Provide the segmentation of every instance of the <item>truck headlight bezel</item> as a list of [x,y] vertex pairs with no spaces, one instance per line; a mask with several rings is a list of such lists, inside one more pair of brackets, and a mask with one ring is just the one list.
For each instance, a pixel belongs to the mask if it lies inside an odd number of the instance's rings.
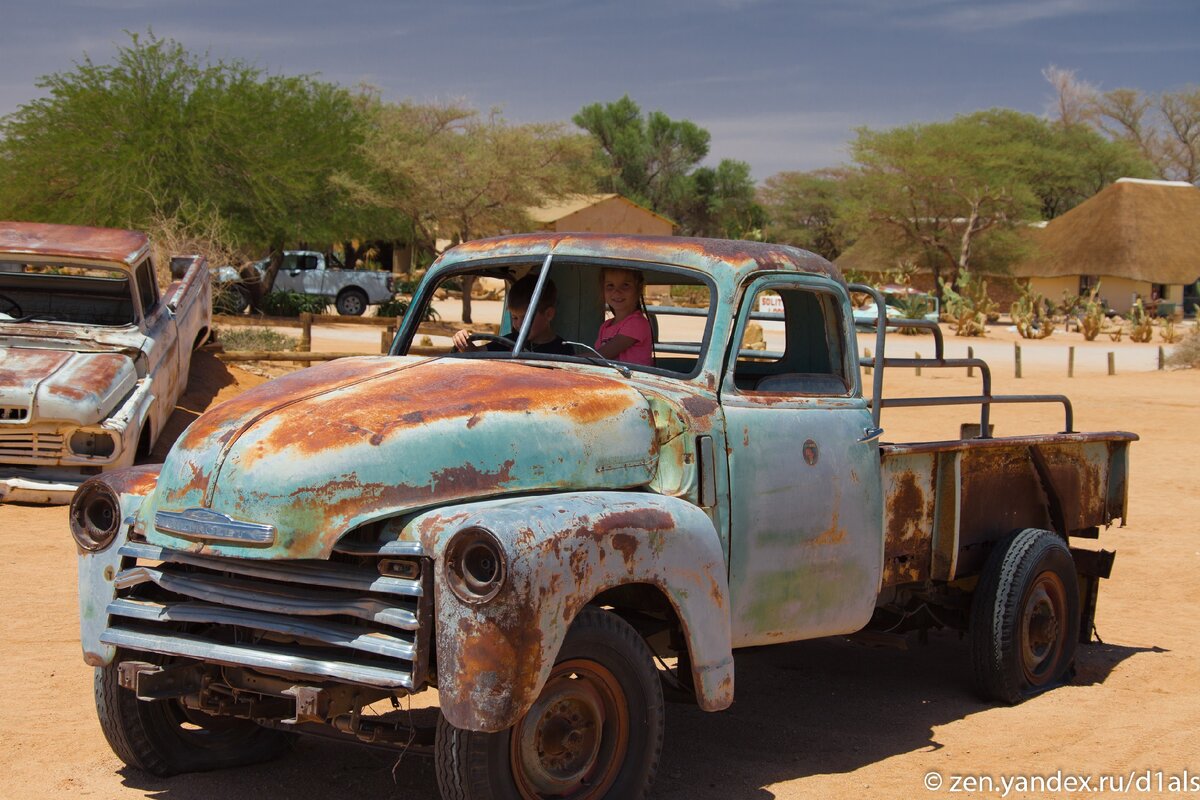
[[95,552],[102,550],[109,546],[116,537],[122,523],[119,498],[107,484],[98,480],[89,480],[81,485],[72,498],[69,517],[71,533],[77,544],[86,551]]
[[73,457],[109,461],[118,453],[118,441],[111,431],[100,429],[79,428],[66,437],[67,450]]
[[507,579],[507,558],[503,547],[492,532],[479,526],[471,526],[460,531],[452,537],[446,549],[444,559],[444,572],[447,583],[454,594],[465,603],[480,604],[490,601],[501,591]]

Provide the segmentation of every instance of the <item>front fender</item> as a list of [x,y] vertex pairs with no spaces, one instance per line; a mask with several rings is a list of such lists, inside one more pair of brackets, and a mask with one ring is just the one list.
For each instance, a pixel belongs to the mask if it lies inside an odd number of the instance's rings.
[[[118,550],[126,543],[129,526],[122,524],[115,538],[105,549],[94,552],[78,548],[78,584],[80,604],[81,643],[86,664],[97,667],[107,665],[115,657],[115,647],[101,642],[100,638],[108,624],[108,606],[116,596],[114,581],[122,560]],[[137,509],[148,494],[154,490],[161,465],[144,465],[110,471],[89,479],[106,483],[120,500],[121,520],[128,519]]]
[[[515,724],[535,700],[549,674],[566,633],[577,612],[601,592],[621,585],[641,583],[658,587],[670,601],[681,620],[691,656],[694,683],[700,708],[713,711],[729,707],[733,696],[730,608],[725,562],[716,529],[701,509],[676,498],[637,492],[577,492],[526,498],[492,500],[428,512],[409,520],[402,537],[420,541],[427,552],[439,555],[434,581],[437,627],[437,671],[441,710],[455,728],[497,732]],[[485,604],[464,603],[448,586],[442,555],[454,533],[476,525],[493,532],[507,555],[507,580],[498,594]]]

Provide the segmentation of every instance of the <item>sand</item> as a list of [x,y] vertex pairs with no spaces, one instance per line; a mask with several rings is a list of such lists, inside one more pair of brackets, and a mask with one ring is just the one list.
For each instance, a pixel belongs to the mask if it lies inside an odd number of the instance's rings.
[[[949,795],[954,776],[1083,775],[1095,785],[1101,775],[1153,772],[1200,775],[1200,596],[1200,488],[1200,371],[1125,371],[1112,378],[1094,368],[1069,381],[1055,358],[1031,359],[1032,377],[1016,381],[1009,365],[996,367],[996,392],[1067,392],[1074,401],[1078,429],[1133,430],[1143,438],[1133,446],[1129,525],[1104,531],[1099,543],[1118,552],[1112,579],[1102,584],[1096,625],[1103,642],[1081,649],[1077,682],[1011,708],[980,703],[970,694],[966,643],[953,634],[932,635],[927,646],[910,639],[906,650],[873,648],[839,638],[742,652],[737,659],[737,701],[727,713],[707,714],[689,706],[669,705],[666,738],[655,798],[882,798]],[[158,779],[126,767],[111,753],[95,720],[91,671],[81,660],[78,638],[74,547],[67,528],[65,507],[0,506],[4,544],[0,572],[7,599],[0,644],[0,797],[155,797],[179,800],[264,798],[435,797],[436,785],[431,763],[327,741],[303,738],[292,753],[271,764],[224,772]],[[180,410],[179,422],[259,380],[200,355]],[[973,415],[961,410],[884,412],[885,440],[944,438]],[[887,391],[894,394],[971,393],[979,379],[894,370]],[[1007,407],[993,414],[999,435],[1060,429],[1062,412],[1051,407]],[[942,791],[928,791],[924,779],[931,770],[944,776]],[[1001,797],[1000,786],[973,796]],[[1055,342],[1025,344],[1024,353]],[[1037,791],[1008,796],[1046,796]]]

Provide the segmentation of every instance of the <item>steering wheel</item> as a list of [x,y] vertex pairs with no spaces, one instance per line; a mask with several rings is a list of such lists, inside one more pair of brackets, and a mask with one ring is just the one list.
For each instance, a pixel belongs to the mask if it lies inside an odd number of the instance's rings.
[[[0,301],[8,303],[10,308],[9,311],[3,312],[12,317],[23,317],[23,312],[21,307],[17,302],[6,295],[0,293]],[[15,314],[10,312],[15,311]]]
[[468,338],[468,342],[473,343],[481,341],[495,342],[507,346],[510,350],[516,347],[515,342],[505,337],[493,334],[485,333],[473,333]]

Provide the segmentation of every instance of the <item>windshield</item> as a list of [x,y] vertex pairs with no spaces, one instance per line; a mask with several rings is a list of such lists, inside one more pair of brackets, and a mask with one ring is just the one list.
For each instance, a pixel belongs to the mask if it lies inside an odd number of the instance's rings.
[[109,267],[73,263],[33,262],[10,259],[0,260],[0,321],[51,321],[115,327],[135,323],[135,307],[129,273]]
[[705,347],[715,292],[705,274],[673,267],[563,258],[554,258],[540,292],[536,289],[544,261],[482,266],[442,272],[415,301],[412,311],[423,321],[393,350],[402,354],[443,355],[471,358],[510,358],[525,326],[521,358],[602,362],[610,361],[629,368],[687,376],[698,374]]

